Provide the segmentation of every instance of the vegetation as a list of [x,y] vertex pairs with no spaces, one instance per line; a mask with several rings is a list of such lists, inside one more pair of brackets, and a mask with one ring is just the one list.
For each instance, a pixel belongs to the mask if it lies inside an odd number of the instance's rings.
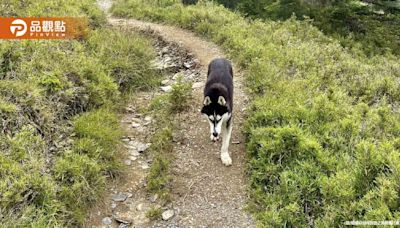
[[[152,104],[150,106],[150,110],[155,115],[158,128],[152,137],[150,149],[153,157],[153,160],[147,180],[147,188],[150,193],[158,195],[164,202],[168,202],[170,199],[170,191],[169,184],[171,180],[169,167],[170,163],[173,158],[173,131],[176,127],[173,120],[175,115],[185,110],[191,98],[191,84],[184,81],[179,77],[177,83],[173,85],[172,91],[166,95],[162,95],[153,100]],[[148,213],[150,217],[155,218],[155,211],[150,210]]]
[[246,127],[251,193],[250,209],[254,214],[261,226],[314,226],[321,227],[342,226],[345,220],[400,220],[399,201],[400,171],[399,141],[400,131],[398,107],[400,99],[399,90],[400,65],[398,59],[392,55],[367,57],[357,48],[345,49],[334,39],[327,37],[308,21],[301,21],[291,18],[283,22],[248,20],[222,7],[208,3],[185,7],[179,3],[157,6],[160,1],[118,0],[113,8],[114,15],[161,21],[187,28],[206,36],[222,46],[225,50],[247,73],[247,83],[253,102],[249,111]]
[[146,213],[146,217],[150,219],[151,220],[156,220],[162,217],[162,212],[163,212],[161,208],[151,207]]
[[[111,75],[119,87],[120,91],[127,92],[133,92],[139,89],[148,89],[153,87],[158,84],[159,78],[156,74],[155,70],[149,67],[149,59],[154,58],[152,51],[148,51],[151,44],[146,37],[139,36],[131,30],[124,30],[121,32],[113,32],[108,29],[99,29],[92,32],[92,36],[88,40],[89,47],[93,54],[99,59],[101,63],[105,65],[107,69],[107,73]],[[105,34],[109,35],[105,39]]]
[[91,27],[88,36],[80,40],[44,41],[46,40],[14,41],[0,41],[0,220],[3,227],[50,227],[79,226],[83,222],[88,207],[99,197],[104,186],[106,178],[118,174],[120,170],[116,159],[118,144],[121,133],[117,116],[118,106],[114,103],[120,103],[122,94],[155,85],[157,75],[152,70],[149,62],[155,57],[150,43],[144,38],[135,34],[105,27],[105,16],[96,6],[94,0],[28,1],[7,0],[0,3],[0,15],[5,16],[83,16],[89,18]]
[[183,80],[183,76],[178,76],[177,81],[172,87],[173,88],[170,95],[168,97],[168,102],[170,105],[169,109],[172,113],[176,114],[181,112],[185,110],[189,107],[189,101],[191,100],[192,96],[191,91],[192,87],[191,83],[186,82]]
[[247,16],[253,18],[280,20],[284,20],[289,19],[294,13],[300,20],[304,16],[313,19],[312,24],[316,26],[326,34],[330,35],[339,40],[342,45],[349,47],[358,46],[368,55],[388,53],[400,54],[400,32],[398,28],[400,27],[400,5],[398,1],[384,0],[363,1],[357,0],[343,0],[339,1],[321,0],[314,1],[287,0],[282,1],[270,0],[238,0],[234,1],[220,0],[216,1],[228,7],[238,10]]

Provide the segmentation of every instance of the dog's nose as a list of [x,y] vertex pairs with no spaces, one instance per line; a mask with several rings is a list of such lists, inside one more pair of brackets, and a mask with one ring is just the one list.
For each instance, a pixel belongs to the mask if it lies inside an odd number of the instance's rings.
[[218,133],[214,132],[213,131],[213,136],[216,137],[218,136]]

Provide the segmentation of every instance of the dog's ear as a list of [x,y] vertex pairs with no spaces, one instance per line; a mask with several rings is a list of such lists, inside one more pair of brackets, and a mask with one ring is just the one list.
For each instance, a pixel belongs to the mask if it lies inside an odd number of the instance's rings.
[[226,101],[224,97],[223,96],[219,96],[218,99],[218,103],[222,106],[226,106]]
[[209,106],[207,105],[211,104],[211,100],[209,96],[207,96],[204,98],[203,105],[205,106]]

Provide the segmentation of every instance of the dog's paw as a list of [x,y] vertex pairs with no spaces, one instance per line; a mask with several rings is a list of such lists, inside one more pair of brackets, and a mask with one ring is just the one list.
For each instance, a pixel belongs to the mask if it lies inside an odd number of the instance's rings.
[[222,163],[226,166],[228,166],[232,165],[232,160],[229,155],[228,153],[221,153],[221,159]]

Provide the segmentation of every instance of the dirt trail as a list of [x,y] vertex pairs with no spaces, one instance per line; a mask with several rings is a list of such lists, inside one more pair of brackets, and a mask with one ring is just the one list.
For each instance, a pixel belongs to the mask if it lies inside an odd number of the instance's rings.
[[[252,218],[243,210],[248,197],[246,190],[245,161],[245,150],[244,137],[241,132],[244,120],[243,112],[248,101],[245,95],[243,77],[234,66],[234,113],[232,138],[229,150],[233,163],[231,167],[225,167],[220,160],[220,153],[221,143],[212,143],[209,138],[209,125],[200,113],[203,97],[202,92],[206,77],[206,67],[213,58],[225,56],[219,47],[185,30],[179,28],[130,19],[120,19],[108,17],[109,23],[114,26],[121,26],[125,28],[132,28],[156,31],[166,42],[177,43],[197,58],[200,65],[201,75],[195,79],[197,85],[193,89],[193,103],[187,111],[177,116],[176,121],[180,123],[180,141],[174,143],[174,149],[175,159],[171,167],[172,173],[172,202],[169,208],[174,210],[175,215],[167,221],[160,220],[150,223],[146,221],[142,227],[255,227]],[[109,1],[102,1],[98,4],[106,10],[110,6]],[[147,198],[142,192],[133,198],[139,201]],[[90,219],[99,221],[99,215],[95,215]],[[89,222],[89,225],[98,225],[98,222]],[[129,187],[127,182],[125,189]],[[135,172],[134,167],[131,172]],[[127,177],[132,176],[128,173]]]

